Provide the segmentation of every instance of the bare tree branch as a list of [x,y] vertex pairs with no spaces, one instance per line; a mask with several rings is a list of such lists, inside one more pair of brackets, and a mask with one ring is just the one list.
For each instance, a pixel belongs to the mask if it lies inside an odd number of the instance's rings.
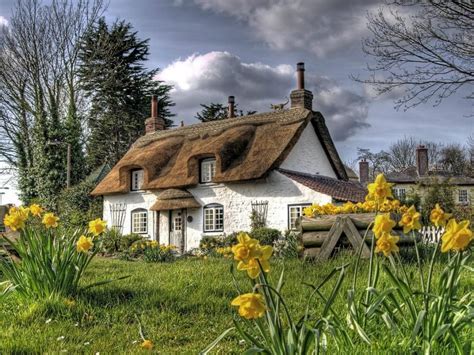
[[363,51],[375,60],[366,67],[372,74],[367,78],[352,77],[355,80],[372,86],[377,94],[381,95],[395,90],[403,89],[405,94],[396,100],[396,107],[407,109],[432,100],[435,106],[464,87],[470,92],[464,98],[469,99],[474,98],[472,87],[474,80],[474,3],[470,1],[439,1],[431,0],[416,2],[396,1],[388,2],[376,12],[367,14],[367,25],[371,35],[363,41]]

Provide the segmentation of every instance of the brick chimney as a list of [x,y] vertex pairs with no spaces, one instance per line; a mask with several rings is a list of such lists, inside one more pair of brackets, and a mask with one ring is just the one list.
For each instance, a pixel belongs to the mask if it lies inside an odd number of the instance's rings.
[[292,91],[290,95],[291,104],[291,108],[296,108],[294,107],[309,109],[307,110],[312,110],[312,105],[313,95],[311,91],[305,89],[304,76],[305,69],[304,67],[304,63],[300,62],[301,63],[297,63],[297,89]]
[[359,162],[359,180],[361,184],[365,185],[368,183],[369,179],[369,163],[364,159]]
[[156,95],[152,95],[151,104],[151,117],[145,120],[145,133],[148,134],[165,129],[165,122],[163,118],[159,116],[158,111],[158,99]]
[[419,145],[416,149],[416,160],[417,172],[419,176],[423,176],[428,174],[428,167],[429,169],[428,162],[428,149],[423,145]]
[[232,118],[235,117],[235,97],[233,96],[229,96],[228,99],[228,118]]

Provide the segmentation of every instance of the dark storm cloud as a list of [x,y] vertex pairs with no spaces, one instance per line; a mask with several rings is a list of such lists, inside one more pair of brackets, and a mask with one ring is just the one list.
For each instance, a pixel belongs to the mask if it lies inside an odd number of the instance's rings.
[[[185,59],[176,61],[168,66],[158,75],[159,79],[175,86],[172,97],[177,104],[178,120],[185,116],[185,122],[192,123],[191,119],[199,109],[199,104],[203,103],[218,102],[225,103],[228,95],[235,95],[241,109],[249,110],[268,111],[270,104],[284,102],[295,85],[295,75],[293,66],[286,64],[271,66],[260,63],[245,63],[238,57],[227,52],[212,52],[201,55],[195,54]],[[369,101],[366,97],[340,86],[337,82],[328,78],[308,74],[306,81],[308,89],[312,90],[315,97],[314,104],[315,109],[322,112],[326,118],[328,125],[335,140],[342,141],[354,134],[361,128],[369,127],[367,121]]]
[[254,31],[256,37],[264,41],[272,48],[283,50],[295,49],[308,51],[320,56],[335,52],[339,49],[355,45],[359,46],[361,37],[366,31],[366,12],[377,7],[381,4],[381,0],[361,0],[357,1],[337,0],[326,1],[320,0],[239,0],[235,1],[221,0],[195,0],[196,3],[204,9],[233,16],[247,23]]

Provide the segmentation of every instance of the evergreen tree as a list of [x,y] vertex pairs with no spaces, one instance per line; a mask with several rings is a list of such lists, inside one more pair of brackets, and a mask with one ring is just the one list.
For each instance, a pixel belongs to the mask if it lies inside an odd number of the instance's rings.
[[[228,108],[221,104],[213,103],[208,104],[210,105],[200,104],[202,110],[196,114],[195,118],[202,122],[206,122],[220,120],[228,118]],[[236,116],[254,115],[258,111],[248,111],[244,114],[243,110],[237,110],[237,103],[235,106],[235,112]]]
[[91,110],[88,117],[88,126],[90,133],[87,149],[89,168],[94,169],[106,161],[113,163],[120,159],[134,141],[144,133],[144,122],[150,115],[150,98],[153,94],[158,96],[159,102],[159,113],[165,119],[167,127],[172,125],[170,108],[173,104],[170,99],[169,94],[171,87],[153,79],[159,69],[147,70],[144,65],[149,53],[149,45],[148,40],[140,40],[130,24],[123,21],[116,22],[109,27],[103,17],[93,29],[87,33],[82,42],[79,56],[81,60],[80,75],[82,87],[86,90],[91,101]]

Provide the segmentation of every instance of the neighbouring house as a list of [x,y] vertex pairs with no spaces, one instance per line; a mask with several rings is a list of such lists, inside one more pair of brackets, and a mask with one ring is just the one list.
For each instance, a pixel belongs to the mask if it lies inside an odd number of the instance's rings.
[[[428,158],[428,148],[423,145],[416,147],[416,165],[399,172],[388,173],[386,176],[387,181],[393,183],[392,191],[397,198],[403,200],[409,195],[415,193],[423,199],[430,187],[440,184],[445,184],[453,187],[454,197],[454,202],[459,205],[463,205],[467,206],[472,205],[472,201],[474,197],[474,178],[466,175],[453,175],[437,169],[430,169]],[[361,184],[366,185],[369,181],[369,165],[367,161],[361,161],[359,164],[359,174]]]
[[234,97],[229,97],[229,119],[165,129],[163,119],[159,117],[156,97],[152,97],[151,116],[145,121],[146,134],[138,139],[93,191],[92,195],[102,195],[104,200],[104,217],[110,227],[118,228],[124,233],[136,233],[144,235],[165,244],[174,244],[182,251],[198,247],[202,237],[221,235],[243,230],[250,230],[252,213],[256,213],[266,226],[283,230],[294,229],[304,207],[314,202],[321,203],[336,201],[363,201],[366,190],[357,182],[349,181],[346,171],[334,145],[322,114],[312,109],[313,94],[304,88],[304,63],[297,63],[298,88],[290,94],[291,107],[287,109],[281,108],[270,112],[234,118]]

